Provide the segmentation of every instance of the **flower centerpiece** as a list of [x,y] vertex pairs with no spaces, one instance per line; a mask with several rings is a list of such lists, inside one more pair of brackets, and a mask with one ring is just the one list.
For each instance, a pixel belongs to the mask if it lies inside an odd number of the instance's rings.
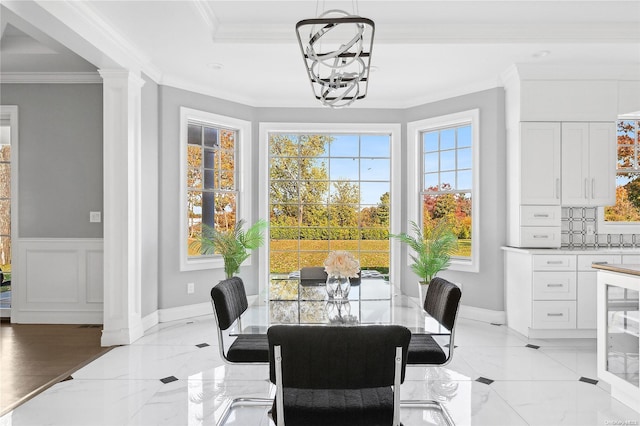
[[331,251],[324,262],[325,270],[327,274],[327,279],[326,286],[329,299],[338,300],[347,300],[350,287],[350,283],[349,278],[357,278],[360,270],[359,263],[350,252],[344,251]]

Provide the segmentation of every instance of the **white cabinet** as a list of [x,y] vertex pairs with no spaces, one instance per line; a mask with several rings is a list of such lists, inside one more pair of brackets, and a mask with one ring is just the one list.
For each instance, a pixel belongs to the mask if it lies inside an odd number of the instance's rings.
[[577,329],[595,329],[597,324],[596,303],[597,271],[591,267],[593,263],[615,264],[621,262],[621,255],[585,254],[577,255]]
[[596,312],[596,293],[597,271],[591,267],[593,263],[603,263],[616,264],[622,262],[622,256],[618,254],[586,253],[572,254],[562,253],[554,254],[505,249],[505,285],[507,318],[508,326],[530,338],[569,337],[595,337],[597,317]]
[[521,165],[521,195],[520,204],[525,205],[560,205],[561,152],[561,128],[559,123],[523,122],[521,126],[521,153],[520,157]]
[[509,224],[508,243],[513,246],[522,247],[557,248],[561,243],[560,176],[561,170],[561,123],[521,122],[517,146],[509,153],[509,179],[508,188]]
[[562,146],[562,160],[561,197],[563,206],[605,206],[615,204],[615,188],[616,144],[615,123],[593,122],[589,123],[565,122],[562,126],[561,142]]

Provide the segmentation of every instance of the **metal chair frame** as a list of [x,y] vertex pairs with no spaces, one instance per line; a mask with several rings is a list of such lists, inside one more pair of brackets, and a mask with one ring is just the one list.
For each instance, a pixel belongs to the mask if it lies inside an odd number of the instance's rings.
[[[219,420],[216,422],[216,426],[221,426],[225,424],[231,413],[236,407],[243,406],[269,406],[273,403],[273,398],[245,397],[237,397],[228,401]],[[268,365],[268,362],[234,362],[228,359],[224,346],[225,341],[222,330],[220,326],[218,316],[213,299],[211,301],[217,330],[219,351],[221,357],[226,364],[233,365]],[[242,326],[241,315],[234,322],[238,330],[242,330]]]

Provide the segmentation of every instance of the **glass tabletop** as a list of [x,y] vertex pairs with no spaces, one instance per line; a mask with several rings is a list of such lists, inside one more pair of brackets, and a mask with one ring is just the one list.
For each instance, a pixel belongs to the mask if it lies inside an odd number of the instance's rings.
[[[269,299],[273,301],[326,301],[330,299],[327,293],[326,281],[319,279],[300,279],[299,273],[296,271],[286,275],[279,275],[275,274],[270,277],[269,294]],[[392,289],[386,276],[376,271],[367,271],[361,271],[361,277],[350,279],[350,290],[348,296],[348,301],[373,300],[390,300]]]
[[[392,285],[386,299],[374,299],[352,298],[352,293],[347,301],[333,301],[326,298],[320,299],[320,289],[316,294],[319,300],[255,300],[243,314],[240,325],[235,327],[231,334],[239,334],[243,333],[260,334],[266,333],[269,326],[279,324],[302,325],[329,325],[362,326],[376,324],[397,324],[405,326],[415,333],[424,333],[448,335],[448,331],[426,313],[418,303],[417,299],[399,294],[394,294]],[[367,290],[358,293],[367,295]]]

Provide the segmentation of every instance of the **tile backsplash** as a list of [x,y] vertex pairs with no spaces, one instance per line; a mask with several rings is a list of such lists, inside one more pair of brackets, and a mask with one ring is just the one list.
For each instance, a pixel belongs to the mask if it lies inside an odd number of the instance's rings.
[[[581,249],[590,248],[636,248],[640,247],[640,234],[614,234],[598,233],[597,207],[563,207],[561,221],[561,247]],[[594,234],[589,235],[589,231],[593,227]]]

